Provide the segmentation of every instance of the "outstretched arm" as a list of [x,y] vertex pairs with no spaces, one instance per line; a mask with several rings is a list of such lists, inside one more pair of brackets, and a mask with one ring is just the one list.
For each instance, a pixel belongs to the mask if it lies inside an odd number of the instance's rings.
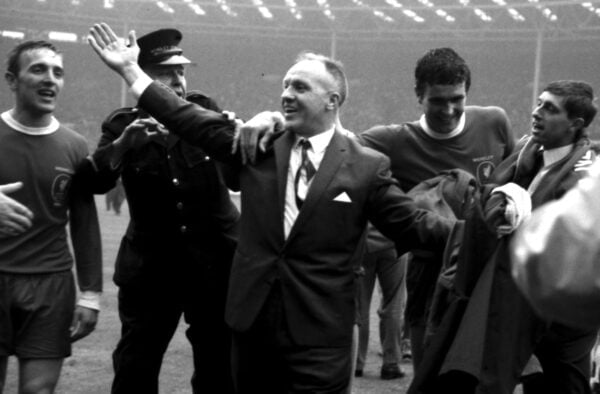
[[153,83],[151,78],[137,65],[137,57],[140,52],[135,40],[135,33],[131,31],[128,38],[128,43],[118,38],[109,26],[103,23],[94,25],[90,30],[88,42],[107,66],[122,76],[129,86],[138,100],[138,106],[144,109],[161,123],[165,125],[167,129],[189,143],[200,147],[212,156],[222,161],[239,160],[238,155],[231,153],[234,135],[237,124],[235,120],[230,120],[226,114],[209,110],[181,99],[165,86],[159,83]]
[[278,133],[284,131],[285,120],[280,112],[265,111],[258,114],[237,128],[234,138],[232,149],[232,153],[235,153],[239,150],[241,154],[243,163],[249,162],[254,163],[259,150],[264,153],[269,145]]

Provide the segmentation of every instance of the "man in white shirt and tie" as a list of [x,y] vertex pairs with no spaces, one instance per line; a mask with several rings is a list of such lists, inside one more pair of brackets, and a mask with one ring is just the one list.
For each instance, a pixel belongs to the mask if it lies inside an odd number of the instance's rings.
[[[148,78],[136,63],[138,49],[133,31],[129,36],[129,46],[119,39],[106,24],[92,27],[89,42],[105,63],[123,77],[139,100],[137,104],[186,141],[201,147],[214,157],[229,164],[241,191],[242,216],[239,242],[232,268],[225,319],[234,331],[234,374],[238,393],[344,393],[347,389],[351,373],[351,348],[353,326],[355,319],[355,268],[362,256],[362,236],[368,219],[394,242],[401,253],[417,246],[441,252],[453,222],[417,209],[413,201],[400,190],[390,175],[388,158],[360,145],[340,127],[339,110],[347,95],[347,82],[341,64],[325,56],[307,53],[301,55],[285,75],[281,99],[286,128],[267,150],[252,164],[242,165],[241,154],[231,152],[236,126],[227,116],[185,102]],[[310,164],[302,156],[301,138],[310,141],[311,147],[305,151]]]

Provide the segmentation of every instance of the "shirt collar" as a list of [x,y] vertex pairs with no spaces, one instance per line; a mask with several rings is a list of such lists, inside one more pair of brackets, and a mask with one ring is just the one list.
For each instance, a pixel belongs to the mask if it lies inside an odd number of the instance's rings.
[[[324,152],[329,144],[332,138],[335,131],[335,126],[332,126],[330,129],[315,135],[311,137],[307,138],[311,145],[313,151],[317,154]],[[301,139],[306,139],[303,137],[297,136],[296,139],[295,148],[298,148],[298,144]]]
[[40,127],[32,127],[26,126],[17,121],[13,116],[11,109],[0,114],[0,116],[5,123],[15,130],[22,133],[30,135],[46,135],[54,133],[59,127],[59,122],[53,115],[50,123],[48,126]]
[[547,167],[561,160],[565,157],[573,150],[574,144],[569,144],[569,145],[547,150],[543,150],[544,167]]
[[460,134],[464,129],[466,120],[466,116],[464,112],[461,116],[458,124],[456,128],[449,133],[439,133],[431,129],[428,124],[426,118],[424,114],[421,115],[419,122],[421,127],[425,132],[427,134],[433,138],[441,140],[451,138],[456,136]]

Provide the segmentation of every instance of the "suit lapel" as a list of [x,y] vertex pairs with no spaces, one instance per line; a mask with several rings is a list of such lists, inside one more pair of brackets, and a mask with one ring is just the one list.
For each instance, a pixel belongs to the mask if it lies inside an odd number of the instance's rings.
[[305,201],[291,230],[287,240],[289,242],[310,216],[315,207],[318,203],[326,189],[333,179],[344,159],[347,148],[347,142],[344,136],[336,129],[330,142],[326,150],[322,161],[308,191]]

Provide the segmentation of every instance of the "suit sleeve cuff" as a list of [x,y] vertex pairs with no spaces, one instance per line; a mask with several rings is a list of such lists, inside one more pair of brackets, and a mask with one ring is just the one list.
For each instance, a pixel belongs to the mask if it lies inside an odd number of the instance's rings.
[[130,90],[132,94],[136,101],[138,101],[142,94],[153,81],[149,76],[145,74],[137,78],[131,86]]

